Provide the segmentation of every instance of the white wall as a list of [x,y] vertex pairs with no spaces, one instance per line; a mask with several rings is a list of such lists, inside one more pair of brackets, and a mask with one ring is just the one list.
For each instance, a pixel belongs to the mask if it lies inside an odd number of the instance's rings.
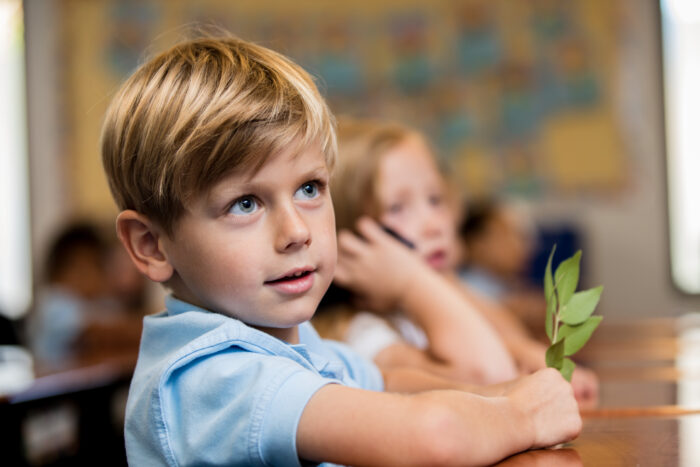
[[26,0],[24,4],[26,45],[28,122],[28,148],[30,164],[30,190],[32,245],[35,273],[41,274],[41,258],[44,258],[48,243],[56,232],[62,226],[70,212],[69,197],[65,174],[66,167],[61,128],[60,60],[64,52],[59,49],[59,2],[52,0]]
[[700,309],[700,298],[686,296],[677,291],[671,282],[669,259],[664,133],[660,49],[657,1],[620,0],[626,13],[634,16],[634,21],[627,21],[624,29],[623,46],[619,84],[619,106],[624,132],[624,142],[629,151],[630,169],[630,186],[622,194],[600,199],[579,200],[575,202],[547,199],[537,214],[542,219],[559,218],[573,220],[584,233],[584,253],[590,285],[604,284],[605,290],[599,311],[613,319],[637,316],[672,316]]

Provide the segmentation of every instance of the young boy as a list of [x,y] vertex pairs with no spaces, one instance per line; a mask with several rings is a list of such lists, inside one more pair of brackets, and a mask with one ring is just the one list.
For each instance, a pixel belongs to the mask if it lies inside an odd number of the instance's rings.
[[[572,439],[580,432],[581,422],[570,386],[553,370],[546,370],[505,387],[481,388],[486,397],[459,390],[468,388],[411,370],[380,371],[341,345],[321,340],[308,323],[332,278],[336,260],[334,216],[327,184],[336,149],[332,116],[307,73],[284,57],[264,48],[234,38],[203,39],[182,43],[145,64],[124,84],[107,113],[102,139],[103,162],[113,194],[121,210],[116,229],[133,262],[143,274],[171,289],[164,312],[145,318],[139,358],[129,393],[125,429],[128,459],[132,465],[299,465],[305,461],[368,465],[487,464],[524,449],[548,446]],[[438,388],[446,390],[400,395],[378,391],[413,392]]]

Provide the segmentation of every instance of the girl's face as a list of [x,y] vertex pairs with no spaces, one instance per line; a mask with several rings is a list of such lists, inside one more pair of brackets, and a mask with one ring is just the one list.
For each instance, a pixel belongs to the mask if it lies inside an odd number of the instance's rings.
[[419,136],[410,136],[383,155],[379,164],[379,172],[377,192],[381,212],[379,221],[413,243],[419,255],[425,259],[432,268],[445,273],[455,267],[457,259],[456,226],[455,213],[448,201],[445,183],[425,142]]

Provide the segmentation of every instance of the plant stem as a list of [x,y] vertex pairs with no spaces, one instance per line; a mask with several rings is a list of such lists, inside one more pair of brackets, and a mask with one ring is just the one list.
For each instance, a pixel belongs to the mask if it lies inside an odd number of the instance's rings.
[[567,274],[563,274],[559,281],[554,281],[553,286],[552,294],[556,300],[556,305],[555,312],[553,317],[554,321],[553,325],[552,344],[556,343],[558,335],[558,329],[560,321],[559,317],[561,308],[558,291],[558,285],[561,281]]

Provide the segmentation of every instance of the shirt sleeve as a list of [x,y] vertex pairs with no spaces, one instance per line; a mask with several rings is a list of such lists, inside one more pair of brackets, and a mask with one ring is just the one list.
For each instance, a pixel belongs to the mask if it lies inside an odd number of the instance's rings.
[[199,464],[267,466],[272,465],[301,466],[296,449],[296,431],[302,413],[311,396],[324,385],[336,381],[321,376],[286,358],[240,351],[235,347],[181,364],[165,375],[160,387],[164,427],[164,441],[178,466]]

